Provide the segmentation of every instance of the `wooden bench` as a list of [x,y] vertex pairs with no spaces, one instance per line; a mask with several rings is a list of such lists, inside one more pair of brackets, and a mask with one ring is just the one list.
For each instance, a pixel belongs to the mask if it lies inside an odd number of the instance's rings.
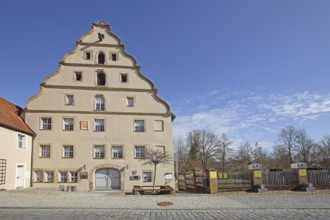
[[142,186],[134,185],[133,188],[133,193],[134,195],[138,195],[142,194],[142,195],[146,193],[163,194],[172,194],[173,192],[173,188],[169,186],[165,185],[156,185],[154,189],[153,190],[153,186]]

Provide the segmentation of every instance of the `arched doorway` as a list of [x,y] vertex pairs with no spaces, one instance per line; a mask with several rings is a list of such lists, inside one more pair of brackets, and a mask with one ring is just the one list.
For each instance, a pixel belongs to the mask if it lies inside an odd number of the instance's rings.
[[105,168],[97,170],[96,169],[95,176],[95,190],[119,190],[121,189],[120,182],[120,173],[118,170],[110,168]]

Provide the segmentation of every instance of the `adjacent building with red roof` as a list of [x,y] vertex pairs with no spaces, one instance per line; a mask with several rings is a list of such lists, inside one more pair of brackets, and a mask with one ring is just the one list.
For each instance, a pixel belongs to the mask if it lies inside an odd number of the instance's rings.
[[8,189],[25,188],[31,186],[31,175],[32,141],[34,133],[26,124],[21,116],[23,112],[23,109],[8,101],[0,97],[0,168],[0,189]]

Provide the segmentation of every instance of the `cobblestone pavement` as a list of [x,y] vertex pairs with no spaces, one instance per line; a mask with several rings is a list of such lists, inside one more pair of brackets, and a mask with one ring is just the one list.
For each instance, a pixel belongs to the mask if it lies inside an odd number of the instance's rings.
[[168,220],[172,219],[187,220],[203,219],[204,220],[235,219],[247,219],[251,220],[256,219],[274,219],[278,220],[282,219],[289,220],[309,220],[307,219],[314,220],[320,219],[325,220],[330,218],[330,209],[235,209],[213,210],[134,210],[112,209],[0,209],[0,219],[48,219],[73,219],[86,220],[90,219],[97,220],[113,219],[120,220],[157,220],[161,219]]
[[[200,194],[178,193],[173,195],[141,196],[126,195],[122,193],[114,192],[62,192],[54,190],[38,189],[27,189],[23,190],[0,191],[0,219],[45,219],[49,218],[54,219],[123,219],[127,220],[152,219],[330,219],[330,190],[319,190],[310,192],[273,191],[262,193],[230,192],[210,195],[206,194]],[[158,202],[169,202],[174,204],[168,206],[157,206]]]

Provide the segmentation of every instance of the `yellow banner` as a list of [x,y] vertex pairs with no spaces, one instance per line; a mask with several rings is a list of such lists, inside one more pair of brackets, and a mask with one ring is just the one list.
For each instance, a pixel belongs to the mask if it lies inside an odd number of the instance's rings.
[[227,173],[224,173],[223,175],[226,180],[228,177]]
[[222,179],[223,177],[222,173],[219,173],[218,175],[219,179]]
[[306,169],[300,169],[299,172],[299,176],[302,177],[306,177],[307,176],[307,172]]
[[262,171],[258,170],[259,171],[254,171],[254,177],[260,178],[261,176],[262,178]]
[[210,171],[210,179],[217,179],[217,172],[215,171]]

